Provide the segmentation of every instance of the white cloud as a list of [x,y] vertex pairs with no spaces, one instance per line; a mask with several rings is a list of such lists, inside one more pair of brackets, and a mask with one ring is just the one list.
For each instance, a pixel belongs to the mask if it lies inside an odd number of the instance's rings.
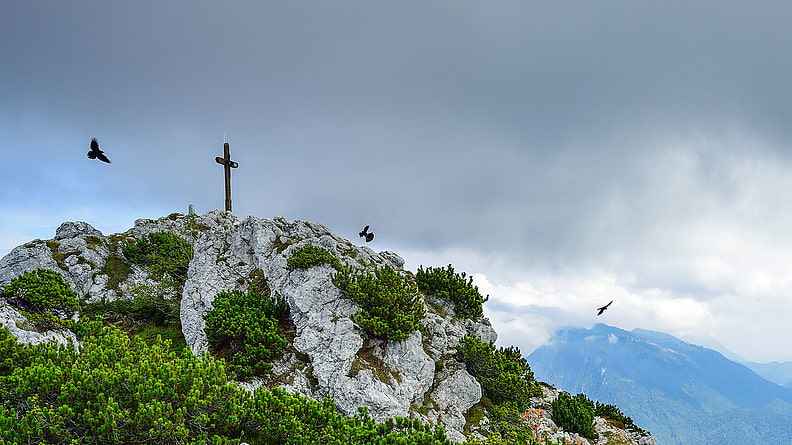
[[[747,312],[733,302],[740,300],[732,295],[723,295],[706,302],[687,297],[678,297],[669,291],[653,288],[641,289],[632,285],[624,286],[614,274],[583,272],[576,276],[546,276],[511,284],[493,284],[484,274],[474,274],[474,281],[481,291],[490,295],[485,313],[501,336],[498,343],[502,345],[515,344],[526,354],[547,341],[555,330],[564,327],[579,327],[588,328],[599,322],[629,330],[639,328],[665,332],[694,343],[709,345],[722,344],[742,356],[756,359],[791,360],[785,339],[792,338],[792,328],[782,321],[792,316],[792,308],[778,305],[773,299],[756,301]],[[772,323],[772,329],[760,334],[755,331],[757,320],[753,317],[760,317]],[[611,299],[615,302],[602,316],[596,316],[596,308]]]

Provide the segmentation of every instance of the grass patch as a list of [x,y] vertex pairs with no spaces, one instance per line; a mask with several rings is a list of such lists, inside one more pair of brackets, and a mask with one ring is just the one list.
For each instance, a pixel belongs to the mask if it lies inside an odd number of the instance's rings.
[[104,265],[99,271],[100,274],[108,275],[108,280],[106,287],[120,293],[120,284],[125,281],[132,274],[132,269],[128,262],[119,256],[112,253],[106,260]]
[[382,359],[374,354],[375,346],[371,344],[371,340],[365,339],[362,348],[356,353],[356,358],[353,362],[347,375],[349,377],[353,377],[362,370],[367,369],[371,370],[374,377],[384,383],[390,384],[393,379],[400,385],[402,382],[402,376],[397,372],[387,367]]
[[161,280],[167,275],[175,279],[178,289],[182,288],[186,280],[189,263],[193,255],[193,250],[191,244],[182,238],[170,232],[153,232],[132,242],[127,242],[121,245],[122,254],[133,264],[145,266],[150,274],[155,278]]
[[64,270],[68,270],[68,266],[65,263],[65,258],[67,256],[59,251],[60,242],[53,240],[44,241],[52,253],[54,260],[60,269]]
[[86,236],[85,239],[87,248],[93,250],[95,250],[97,246],[102,246],[104,245],[104,241],[101,237],[95,236]]

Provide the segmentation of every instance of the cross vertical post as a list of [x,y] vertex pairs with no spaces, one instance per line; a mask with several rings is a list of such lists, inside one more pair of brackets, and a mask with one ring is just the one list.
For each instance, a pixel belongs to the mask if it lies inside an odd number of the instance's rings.
[[229,143],[225,142],[224,145],[224,156],[215,158],[216,162],[224,166],[225,188],[225,211],[232,212],[231,187],[231,168],[238,168],[238,163],[230,160],[230,148]]

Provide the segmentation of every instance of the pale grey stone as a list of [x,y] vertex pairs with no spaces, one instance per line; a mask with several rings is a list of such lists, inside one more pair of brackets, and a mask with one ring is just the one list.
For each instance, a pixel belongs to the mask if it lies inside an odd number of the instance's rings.
[[50,330],[43,332],[38,332],[34,330],[32,325],[25,316],[21,314],[8,305],[0,305],[0,325],[6,327],[19,343],[32,344],[37,344],[47,342],[55,342],[64,345],[71,344],[76,347],[78,344],[76,337],[71,331],[65,330]]
[[[213,308],[213,301],[220,292],[248,288],[252,270],[261,269],[273,294],[279,294],[287,304],[295,330],[293,350],[274,362],[272,375],[238,383],[249,391],[272,385],[316,399],[330,397],[344,414],[355,415],[362,405],[376,421],[395,416],[413,417],[444,426],[451,441],[464,442],[465,413],[482,399],[482,387],[455,358],[460,339],[472,335],[486,342],[494,342],[498,336],[487,319],[469,320],[455,316],[453,304],[431,297],[426,298],[425,334],[415,331],[404,341],[387,341],[367,338],[350,318],[360,308],[331,283],[336,271],[329,265],[319,265],[306,269],[288,269],[287,262],[296,249],[311,244],[325,248],[345,265],[357,269],[388,266],[401,271],[405,261],[392,251],[379,252],[336,235],[320,224],[281,218],[266,219],[249,216],[241,220],[229,212],[217,210],[201,215],[175,213],[157,220],[139,219],[127,232],[115,235],[113,240],[136,239],[153,232],[170,231],[190,241],[194,251],[182,294],[165,298],[180,298],[180,318],[185,339],[193,354],[200,355],[208,350],[204,316]],[[129,298],[141,287],[162,286],[150,277],[146,269],[132,265],[132,274],[120,286],[120,292],[107,288],[108,277],[100,271],[111,254],[121,255],[120,248],[110,251],[111,240],[85,222],[66,222],[57,229],[54,243],[37,240],[16,248],[0,260],[0,286],[24,272],[44,268],[58,271],[83,300],[93,301]],[[31,330],[28,321],[4,301],[0,301],[0,321],[21,341],[31,343],[50,341],[77,344],[73,333],[54,331],[39,333]],[[553,440],[587,440],[558,429],[547,411],[540,411],[539,433]],[[608,429],[635,444],[654,445],[653,438]],[[549,406],[559,390],[547,389],[543,397],[532,400],[535,406]],[[485,417],[474,434],[485,433],[490,422]],[[60,264],[55,260],[50,245],[57,249]],[[601,420],[597,427],[606,431]]]
[[461,368],[444,374],[444,378],[440,379],[430,396],[436,407],[438,421],[447,429],[449,438],[458,442],[462,442],[466,439],[461,432],[466,424],[465,414],[470,408],[481,400],[482,394],[481,386],[477,380]]
[[11,280],[23,274],[40,268],[44,268],[59,271],[59,267],[53,257],[52,251],[43,241],[37,240],[13,249],[0,260],[0,285],[5,285],[9,284]]
[[102,237],[102,232],[85,222],[77,221],[75,222],[64,222],[56,229],[55,240],[62,240],[89,236]]

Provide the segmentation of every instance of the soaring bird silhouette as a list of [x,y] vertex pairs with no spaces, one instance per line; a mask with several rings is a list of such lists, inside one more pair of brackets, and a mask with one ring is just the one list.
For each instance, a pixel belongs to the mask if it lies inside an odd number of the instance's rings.
[[363,228],[363,229],[359,234],[360,237],[365,237],[365,241],[367,242],[371,242],[374,238],[374,233],[368,231],[370,226],[368,225]]
[[604,313],[612,303],[614,301],[610,301],[609,303],[597,309],[599,311],[597,314],[597,316],[602,315],[602,313]]
[[97,138],[93,138],[90,144],[90,151],[87,153],[87,157],[91,159],[98,159],[106,163],[111,163],[111,161],[105,156],[103,151],[99,149],[99,145],[96,139]]

